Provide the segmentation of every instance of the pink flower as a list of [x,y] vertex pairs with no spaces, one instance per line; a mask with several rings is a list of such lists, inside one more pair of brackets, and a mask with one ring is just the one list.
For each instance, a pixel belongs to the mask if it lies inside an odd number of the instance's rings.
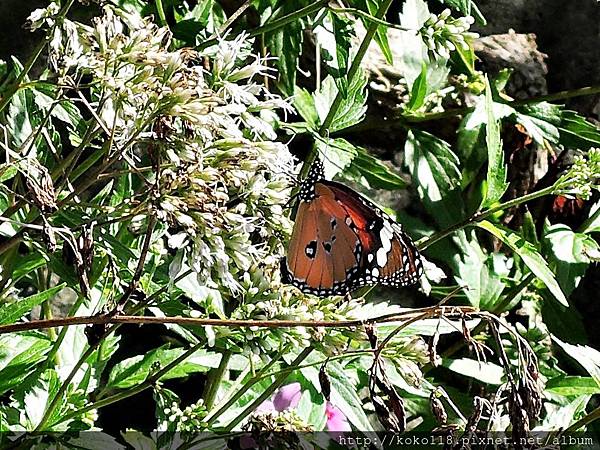
[[302,395],[300,383],[296,382],[282,387],[279,389],[273,398],[272,402],[273,406],[276,411],[281,412],[285,410],[295,408],[298,404]]
[[327,418],[326,427],[328,431],[339,432],[347,432],[351,431],[351,427],[342,411],[338,408],[328,401],[326,404],[326,414]]

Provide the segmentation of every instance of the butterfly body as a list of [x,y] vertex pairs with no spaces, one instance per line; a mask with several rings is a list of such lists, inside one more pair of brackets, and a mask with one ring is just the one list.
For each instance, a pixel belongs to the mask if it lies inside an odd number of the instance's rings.
[[286,258],[282,265],[283,280],[306,292],[321,296],[342,295],[366,285],[380,284],[398,287],[416,283],[422,274],[422,265],[419,253],[411,239],[402,231],[401,227],[379,208],[360,194],[340,183],[325,180],[322,162],[316,159],[307,177],[300,186],[299,197],[300,201],[296,215],[295,223]]

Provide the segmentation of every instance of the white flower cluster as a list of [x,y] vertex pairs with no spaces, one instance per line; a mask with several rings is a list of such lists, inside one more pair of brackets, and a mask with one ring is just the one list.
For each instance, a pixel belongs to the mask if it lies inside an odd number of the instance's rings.
[[590,198],[593,190],[600,188],[600,149],[596,148],[592,148],[588,150],[586,157],[579,155],[575,155],[573,164],[566,173],[562,175],[556,184],[556,193],[569,194],[586,200]]
[[[50,61],[59,61],[70,48],[69,63],[61,67],[63,79],[75,86],[84,75],[90,88],[91,105],[111,135],[115,152],[123,152],[129,161],[138,161],[146,155],[164,167],[154,175],[158,180],[159,192],[155,203],[160,219],[168,225],[168,245],[185,253],[190,266],[195,270],[202,285],[237,295],[242,291],[240,282],[245,272],[256,266],[277,265],[276,259],[268,256],[282,254],[281,243],[292,228],[284,207],[289,198],[291,180],[295,169],[293,158],[284,144],[276,142],[277,110],[287,112],[291,108],[283,99],[268,92],[260,82],[268,73],[267,60],[251,55],[251,44],[247,36],[241,35],[234,40],[221,39],[217,45],[201,53],[188,49],[170,51],[171,35],[167,28],[161,28],[149,21],[105,5],[102,15],[94,19],[91,26],[65,20],[57,28],[64,32],[50,48]],[[35,11],[36,24],[55,14],[57,9],[51,5],[44,11]]]
[[457,45],[467,50],[469,47],[467,40],[479,37],[477,33],[467,32],[474,21],[473,17],[469,16],[461,17],[456,19],[452,17],[449,9],[446,9],[438,15],[432,13],[423,25],[419,32],[428,48],[433,54],[438,55],[443,58],[449,58],[451,52],[456,50]]

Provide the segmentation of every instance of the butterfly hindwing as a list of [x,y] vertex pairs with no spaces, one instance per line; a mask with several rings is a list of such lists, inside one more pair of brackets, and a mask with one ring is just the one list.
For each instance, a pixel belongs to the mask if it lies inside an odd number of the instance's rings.
[[402,286],[414,284],[422,274],[422,268],[419,254],[411,239],[403,232],[399,224],[393,221],[385,212],[361,195],[342,184],[334,182],[326,182],[353,222],[358,236],[361,240],[363,261],[359,272],[361,276],[351,281],[357,287],[376,283],[393,286]]

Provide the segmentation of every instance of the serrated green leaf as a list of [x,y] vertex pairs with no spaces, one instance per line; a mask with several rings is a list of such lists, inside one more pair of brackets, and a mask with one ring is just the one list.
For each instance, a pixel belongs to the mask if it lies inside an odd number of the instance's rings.
[[557,343],[565,352],[569,356],[583,367],[589,374],[597,385],[600,388],[600,352],[592,347],[583,345],[575,345],[564,342],[554,336],[552,336],[553,341]]
[[411,91],[410,99],[407,105],[407,110],[416,110],[423,106],[424,102],[427,92],[427,66],[423,61],[421,73],[414,82],[412,86]]
[[532,119],[537,126],[545,130],[549,130],[554,134],[552,126],[558,130],[559,138],[557,142],[565,147],[576,148],[584,150],[600,145],[600,129],[583,117],[572,111],[566,110],[561,106],[544,102],[519,107],[519,111]]
[[590,264],[595,261],[600,253],[598,245],[594,239],[587,235],[573,232],[571,228],[563,224],[556,224],[549,227],[546,231],[544,235],[543,241],[548,250],[549,259],[555,268],[557,279],[564,293],[568,296],[578,285]]
[[461,175],[458,167],[459,161],[446,142],[426,132],[414,129],[408,132],[405,148],[405,162],[414,182],[417,187],[417,191],[429,212],[441,226],[447,226],[460,220],[462,214],[460,200],[453,193],[460,184]]
[[331,179],[351,164],[358,152],[357,148],[352,144],[344,139],[339,138],[333,139],[325,139],[319,138],[314,142],[324,166],[325,177]]
[[37,367],[45,358],[51,344],[47,337],[35,334],[6,334],[0,336],[0,395],[15,387],[20,385]]
[[0,324],[6,324],[13,323],[17,321],[32,309],[32,308],[53,297],[65,287],[67,283],[63,283],[47,290],[19,300],[10,304],[0,306]]
[[[265,42],[271,53],[277,57],[276,63],[278,70],[278,85],[281,91],[288,96],[291,96],[295,91],[298,60],[302,50],[303,34],[303,29],[301,21],[291,21],[284,26],[270,33],[266,33]],[[269,19],[273,20],[293,12],[298,5],[295,5],[290,2],[283,2],[281,8]]]
[[363,177],[369,185],[367,187],[391,190],[404,188],[408,185],[405,180],[395,173],[386,165],[381,162],[376,158],[372,156],[364,149],[360,147],[356,147],[357,153],[349,167],[346,169],[345,173],[355,180],[360,181]]
[[455,274],[455,279],[459,285],[466,286],[465,294],[472,306],[479,308],[483,310],[493,311],[496,304],[497,304],[506,285],[502,280],[503,276],[508,276],[507,258],[502,255],[493,254],[489,255],[484,252],[476,239],[470,240],[464,239],[461,246],[462,253],[454,258]]
[[317,132],[321,123],[320,122],[319,115],[315,106],[314,98],[307,90],[296,86],[293,100],[293,104],[296,110],[305,121],[310,129]]
[[538,252],[533,245],[525,240],[520,236],[510,230],[491,223],[487,221],[477,222],[477,226],[487,231],[499,239],[520,256],[525,264],[546,286],[557,300],[566,307],[570,306],[554,275],[543,258]]
[[504,152],[500,135],[500,130],[498,122],[494,115],[494,111],[492,94],[489,82],[486,77],[486,82],[485,101],[487,118],[486,125],[486,140],[488,155],[488,165],[486,179],[487,183],[485,199],[481,207],[487,207],[499,201],[508,187],[506,169],[504,162]]
[[[334,133],[340,131],[357,124],[363,119],[367,109],[366,103],[367,95],[366,87],[368,81],[366,75],[360,70],[353,79],[348,88],[348,96],[342,100],[333,119],[329,132]],[[328,75],[322,83],[320,91],[314,93],[314,103],[318,113],[320,123],[323,123],[337,94],[338,89],[332,77]]]
[[349,65],[349,57],[352,44],[352,40],[354,36],[354,31],[352,27],[352,22],[342,16],[332,13],[331,18],[335,40],[335,64],[331,65],[327,64],[326,66],[330,72],[334,77],[339,90],[345,99],[348,94],[348,81],[347,77]]
[[30,273],[34,270],[47,264],[47,259],[41,253],[37,252],[33,252],[18,258],[17,257],[12,274],[12,278],[16,281],[19,280]]

